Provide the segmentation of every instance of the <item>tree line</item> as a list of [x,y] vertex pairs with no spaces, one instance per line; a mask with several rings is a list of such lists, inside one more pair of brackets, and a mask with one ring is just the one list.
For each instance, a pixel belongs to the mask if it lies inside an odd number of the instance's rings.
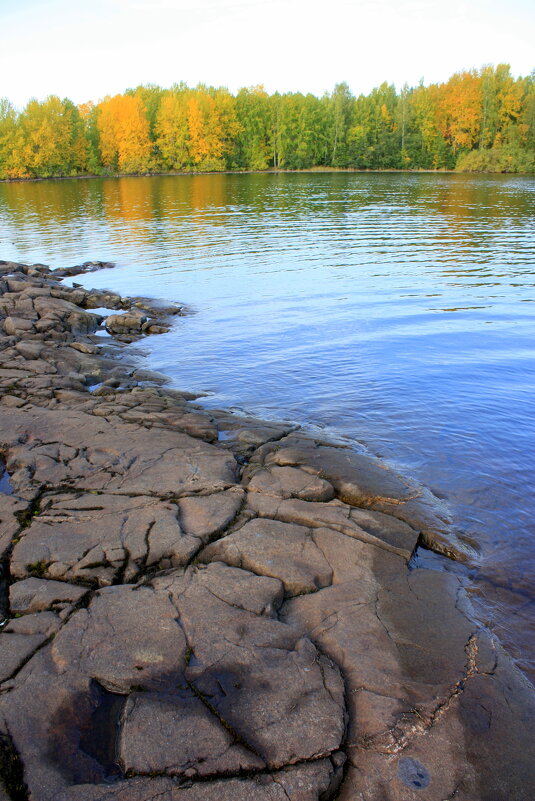
[[514,78],[507,64],[455,73],[446,83],[396,88],[385,82],[367,95],[354,96],[345,82],[320,97],[300,93],[268,94],[261,85],[240,89],[235,96],[226,89],[199,85],[192,89],[182,82],[166,89],[153,85],[140,86],[115,96],[77,106],[72,101],[51,95],[43,101],[33,99],[19,112],[8,99],[0,99],[0,177],[10,179],[100,174],[202,171],[331,168],[380,169],[454,169],[462,171],[535,172],[535,70],[530,76]]

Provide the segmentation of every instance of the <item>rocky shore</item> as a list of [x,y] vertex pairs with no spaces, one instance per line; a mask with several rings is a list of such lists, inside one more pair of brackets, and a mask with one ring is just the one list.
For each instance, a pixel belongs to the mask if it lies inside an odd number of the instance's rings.
[[295,427],[202,410],[191,395],[165,388],[165,377],[135,367],[125,342],[165,331],[180,308],[61,283],[64,276],[111,266],[95,262],[64,271],[0,261],[0,537],[2,626],[0,636],[0,801],[454,801],[528,801],[535,797],[535,692],[494,639],[471,618],[469,596],[460,574],[453,570],[421,568],[415,555],[421,548],[436,551],[445,564],[470,558],[470,549],[454,531],[446,509],[428,492],[374,459],[313,438]]

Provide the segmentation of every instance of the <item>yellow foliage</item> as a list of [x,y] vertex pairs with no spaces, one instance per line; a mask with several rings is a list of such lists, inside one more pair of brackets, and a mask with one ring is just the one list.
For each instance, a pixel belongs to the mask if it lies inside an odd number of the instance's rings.
[[65,163],[69,161],[71,145],[74,133],[72,115],[68,113],[62,101],[56,96],[50,96],[42,103],[32,99],[27,105],[22,115],[22,128],[24,135],[24,144],[22,148],[21,159],[31,174],[47,176],[61,173]]
[[197,164],[205,159],[209,152],[209,145],[207,139],[207,133],[205,123],[198,99],[193,96],[188,100],[187,111],[187,119],[190,143],[190,154],[193,162]]
[[235,98],[225,90],[210,90],[200,86],[193,90],[180,88],[169,92],[162,98],[156,118],[156,143],[166,166],[172,169],[179,169],[187,167],[198,169],[223,169],[225,165],[224,157],[231,151],[234,138],[241,129],[237,119]]
[[189,137],[190,157],[194,165],[203,165],[210,169],[216,169],[224,167],[223,157],[230,151],[232,141],[238,132],[240,128],[237,118],[234,98],[223,90],[218,90],[212,94],[202,89],[197,89],[190,98],[187,109],[187,114]]
[[522,113],[523,105],[523,87],[520,81],[515,82],[510,76],[506,83],[498,94],[498,99],[500,106],[500,122],[504,131],[511,125],[517,122]]
[[89,101],[86,103],[78,105],[78,110],[81,116],[84,121],[88,121],[90,118],[93,111],[95,107],[92,101]]
[[149,127],[140,98],[136,96],[126,95],[117,95],[112,98],[107,98],[99,104],[99,112],[97,120],[97,126],[100,138],[100,148],[103,165],[111,169],[118,169],[122,172],[147,172],[151,167],[151,143],[149,137]]
[[187,111],[182,92],[179,96],[173,92],[169,92],[162,99],[156,118],[155,130],[156,134],[156,144],[162,156],[165,166],[171,169],[180,169],[186,166],[188,159],[188,132]]
[[435,84],[428,87],[421,85],[416,88],[412,96],[411,101],[414,116],[422,137],[424,144],[430,150],[434,140],[438,133],[439,123],[437,117],[437,112],[438,100],[440,88]]
[[476,144],[479,134],[481,119],[480,113],[481,105],[481,93],[482,85],[481,76],[474,71],[457,73],[450,78],[447,84],[441,85],[441,95],[438,105],[439,126],[444,137],[450,141],[454,152],[459,148],[472,148]]

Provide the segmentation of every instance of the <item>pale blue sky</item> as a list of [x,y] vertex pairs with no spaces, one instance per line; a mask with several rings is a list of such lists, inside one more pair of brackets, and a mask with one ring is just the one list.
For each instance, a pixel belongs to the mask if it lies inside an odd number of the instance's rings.
[[268,91],[309,91],[317,95],[331,90],[336,82],[346,80],[355,94],[366,93],[385,80],[400,87],[405,82],[414,85],[423,77],[426,83],[445,80],[455,71],[491,63],[509,62],[514,75],[528,75],[535,66],[535,4],[526,0],[450,0],[274,0],[41,0],[0,0],[0,96],[7,96],[20,108],[32,95],[41,99],[50,93],[68,97],[78,103],[117,93],[140,83],[157,83],[165,87],[180,81],[226,86],[234,93],[239,87],[263,83]]

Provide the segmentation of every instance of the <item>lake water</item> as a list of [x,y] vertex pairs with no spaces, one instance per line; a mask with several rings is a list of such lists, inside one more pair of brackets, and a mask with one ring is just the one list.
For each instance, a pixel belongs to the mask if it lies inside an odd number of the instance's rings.
[[478,615],[490,624],[524,670],[535,677],[535,502],[532,490],[535,443],[535,394],[533,346],[535,327],[535,179],[529,177],[440,175],[313,173],[308,174],[210,175],[0,184],[0,258],[65,266],[96,259],[117,261],[118,269],[76,278],[87,286],[109,287],[125,294],[145,294],[188,304],[194,313],[178,320],[171,333],[132,347],[145,353],[146,365],[167,372],[179,389],[209,391],[206,406],[238,408],[267,418],[292,420],[365,445],[446,498],[458,524],[479,543],[480,556],[472,571]]

